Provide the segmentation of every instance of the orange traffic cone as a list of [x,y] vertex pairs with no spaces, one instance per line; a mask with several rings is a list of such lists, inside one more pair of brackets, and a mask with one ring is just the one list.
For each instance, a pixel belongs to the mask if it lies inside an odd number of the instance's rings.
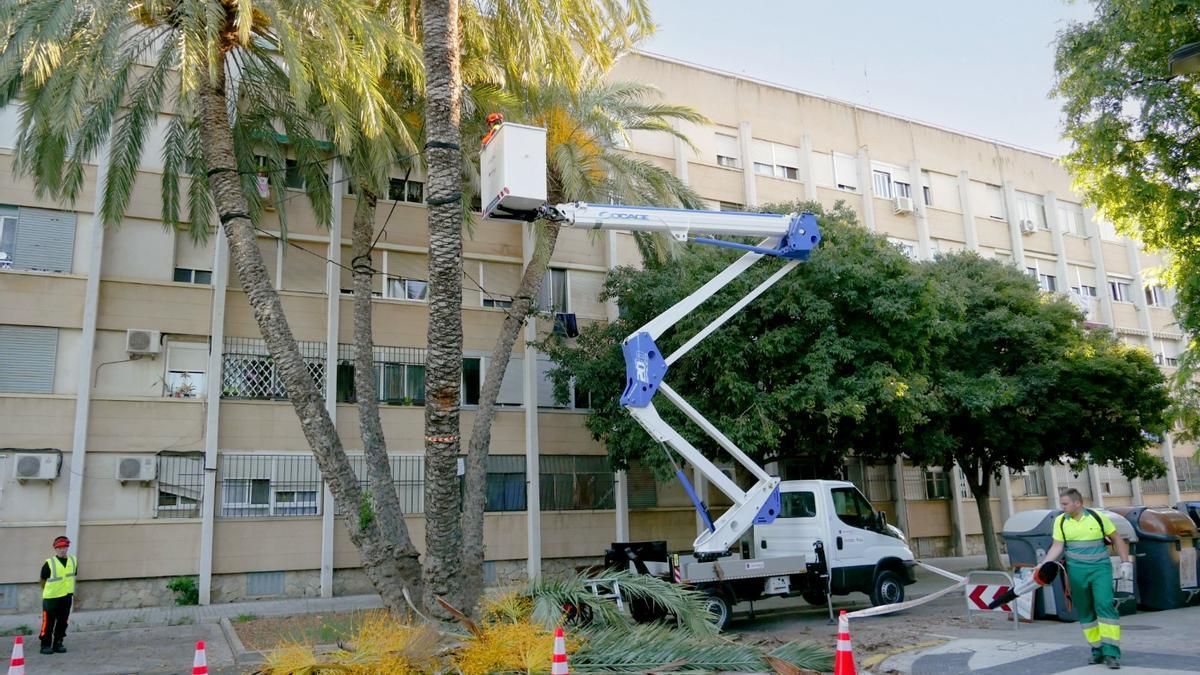
[[192,675],[208,675],[208,670],[206,662],[205,645],[204,641],[197,641],[192,670]]
[[561,627],[557,627],[555,633],[553,658],[551,675],[568,675],[569,671],[568,664],[568,659],[565,646],[565,640],[563,631]]
[[8,675],[24,675],[25,671],[24,666],[23,643],[23,636],[16,635],[8,671]]
[[835,658],[834,675],[856,675],[856,670],[849,631],[849,624],[846,611],[842,610],[839,617],[838,639]]

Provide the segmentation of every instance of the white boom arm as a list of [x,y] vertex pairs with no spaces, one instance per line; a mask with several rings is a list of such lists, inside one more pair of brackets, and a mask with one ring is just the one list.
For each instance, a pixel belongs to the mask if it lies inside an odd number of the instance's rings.
[[[808,257],[821,238],[813,214],[785,215],[574,203],[547,208],[548,216],[560,220],[564,225],[594,229],[655,232],[668,233],[681,242],[693,237],[695,241],[746,250],[746,254],[691,294],[623,340],[627,372],[622,405],[657,440],[673,448],[734,502],[732,507],[714,524],[681,470],[676,472],[708,528],[693,543],[697,556],[717,556],[725,554],[755,523],[770,523],[779,513],[779,478],[769,475],[662,380],[667,368]],[[787,264],[715,319],[669,356],[664,357],[653,341],[762,258],[769,255],[790,259]],[[658,390],[758,480],[745,492],[660,416],[651,400]],[[697,234],[766,237],[757,247],[693,236]]]

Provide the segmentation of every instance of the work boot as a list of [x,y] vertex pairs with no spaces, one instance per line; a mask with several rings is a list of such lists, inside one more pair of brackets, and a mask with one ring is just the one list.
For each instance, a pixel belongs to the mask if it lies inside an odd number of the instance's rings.
[[40,648],[40,653],[44,655],[49,655],[54,653],[52,648],[48,646],[44,646]]
[[1109,669],[1120,669],[1120,665],[1119,661],[1116,657],[1110,656],[1104,657],[1104,662]]
[[1095,665],[1100,664],[1104,662],[1104,658],[1101,651],[1097,649],[1092,649],[1089,661],[1089,665]]
[[61,644],[54,645],[52,649],[54,653],[66,653],[67,651],[64,645],[60,643]]

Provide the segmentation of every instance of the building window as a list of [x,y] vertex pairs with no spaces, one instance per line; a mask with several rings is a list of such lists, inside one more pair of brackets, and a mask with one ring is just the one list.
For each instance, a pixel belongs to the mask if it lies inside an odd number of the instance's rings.
[[282,517],[319,515],[320,475],[312,455],[276,455],[224,454],[221,458],[221,504],[220,515],[227,518],[242,517]]
[[1052,293],[1057,291],[1057,278],[1053,275],[1039,273],[1038,276],[1039,286],[1042,291]]
[[548,511],[606,509],[614,509],[613,475],[604,456],[563,456],[547,455],[540,458],[540,493],[541,509]]
[[726,212],[740,212],[744,210],[744,205],[737,203],[723,201],[719,201],[719,211]]
[[[424,513],[424,459],[423,455],[407,454],[389,454],[388,460],[392,483],[396,491],[401,510],[406,514]],[[365,455],[347,455],[352,468],[359,482],[360,488],[365,494],[371,490]]]
[[0,325],[0,392],[47,394],[53,393],[59,329],[53,328]]
[[285,173],[284,180],[285,187],[292,189],[301,190],[305,189],[305,180],[300,167],[295,159],[286,159]]
[[1097,297],[1098,294],[1096,286],[1082,285],[1073,287],[1072,286],[1072,291],[1078,294],[1088,297]]
[[502,308],[506,309],[512,307],[512,300],[506,300],[485,296],[482,301],[482,306],[488,308]]
[[158,455],[157,495],[154,514],[156,518],[197,518],[201,516],[200,507],[202,503],[204,478],[203,455],[199,453],[182,453],[176,454],[165,452]]
[[[526,511],[526,458],[521,455],[488,455],[486,459],[486,493],[485,512]],[[547,508],[543,502],[542,509]]]
[[893,237],[888,237],[888,241],[897,247],[909,258],[916,261],[918,258],[917,242]]
[[911,198],[911,187],[909,183],[899,181],[895,181],[893,184],[896,196]]
[[1131,290],[1131,283],[1128,281],[1115,280],[1111,279],[1108,282],[1111,296],[1114,301],[1125,302],[1131,302],[1132,295]]
[[932,199],[931,192],[931,188],[928,186],[923,186],[922,191],[925,205],[929,206],[933,204]]
[[[72,272],[75,237],[76,214],[72,212],[0,205],[0,269],[9,269],[61,273]],[[22,236],[17,236],[19,230]]]
[[1025,492],[1025,496],[1045,496],[1046,494],[1044,471],[1042,467],[1036,466],[1027,466],[1023,476]]
[[1082,236],[1085,235],[1082,210],[1078,205],[1064,204],[1060,202],[1057,211],[1060,228],[1063,232]]
[[1044,200],[1042,196],[1018,191],[1016,194],[1019,219],[1024,222],[1028,222],[1038,229],[1047,229],[1044,205]]
[[13,261],[15,246],[15,239],[17,223],[17,218],[15,214],[8,214],[0,213],[0,269],[10,269],[13,265]]
[[904,467],[904,491],[906,499],[917,500],[949,499],[949,476],[942,468]]
[[890,173],[876,170],[873,173],[874,192],[875,196],[883,198],[889,198],[893,197],[892,184]]
[[857,171],[857,161],[855,157],[838,153],[833,153],[834,182],[838,189],[850,191],[857,191],[859,187]]
[[739,155],[739,142],[737,137],[732,135],[718,133],[715,134],[716,146],[716,160],[718,165],[729,168],[740,168]]
[[428,281],[419,279],[388,277],[385,297],[423,302],[427,301],[428,291]]
[[547,312],[564,313],[569,312],[569,286],[567,269],[550,268],[544,278],[538,300],[538,306],[541,311]]
[[394,201],[417,203],[423,202],[423,183],[418,181],[408,180],[401,178],[389,178],[388,199]]
[[425,369],[424,365],[385,362],[376,364],[375,374],[377,391],[380,402],[410,405],[424,405],[425,399]]
[[174,271],[173,281],[182,283],[205,284],[211,284],[212,271],[176,267]]
[[1164,287],[1157,285],[1152,285],[1145,288],[1146,305],[1156,307],[1163,307],[1167,306],[1166,293]]
[[481,358],[463,358],[461,395],[463,405],[479,405],[480,395],[483,373],[481,367]]
[[791,180],[799,180],[798,168],[784,165],[775,165],[775,177]]
[[[221,397],[235,399],[287,399],[274,360],[270,355],[263,340],[254,338],[226,337],[224,342]],[[323,394],[325,385],[325,343],[312,341],[297,341],[304,362],[317,387]]]
[[755,173],[770,176],[774,175],[774,167],[771,165],[758,162],[754,162],[753,166]]

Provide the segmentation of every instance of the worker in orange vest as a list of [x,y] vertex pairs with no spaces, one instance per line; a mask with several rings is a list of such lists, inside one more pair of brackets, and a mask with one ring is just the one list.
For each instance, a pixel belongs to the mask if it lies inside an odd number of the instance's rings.
[[503,123],[503,118],[502,113],[494,112],[488,114],[486,118],[486,123],[488,130],[481,143],[481,148],[486,146],[499,129]]

